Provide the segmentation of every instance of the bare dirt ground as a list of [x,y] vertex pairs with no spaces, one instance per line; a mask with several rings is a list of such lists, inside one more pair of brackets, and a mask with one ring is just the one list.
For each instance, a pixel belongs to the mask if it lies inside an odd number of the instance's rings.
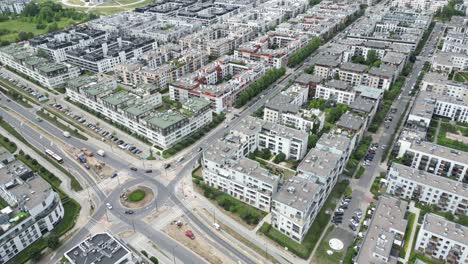
[[[209,242],[202,236],[198,233],[194,231],[190,226],[185,223],[179,228],[176,224],[171,223],[162,230],[171,237],[185,246],[199,255],[203,258],[209,263],[213,264],[234,263],[234,262],[215,248],[209,244]],[[193,240],[184,235],[187,230],[192,230],[196,238]]]
[[447,131],[446,136],[448,139],[460,141],[466,144],[468,144],[468,137],[462,136],[464,135],[462,135],[448,132]]
[[141,190],[145,191],[146,195],[145,196],[141,201],[137,202],[131,202],[127,200],[127,196],[126,195],[121,197],[120,200],[121,204],[125,207],[130,208],[140,208],[145,206],[152,202],[155,196],[153,191],[152,189],[145,186],[135,186],[131,188],[130,187],[126,193],[128,194],[137,189],[141,189]]

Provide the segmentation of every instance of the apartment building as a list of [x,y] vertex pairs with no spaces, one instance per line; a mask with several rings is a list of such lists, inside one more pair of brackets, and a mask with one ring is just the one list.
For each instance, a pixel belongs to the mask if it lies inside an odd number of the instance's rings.
[[369,69],[364,65],[352,63],[343,63],[336,69],[339,79],[346,82],[352,86],[363,85],[384,90],[388,90],[393,82],[394,78],[398,74],[398,70],[394,66],[388,65],[381,65],[379,68],[373,67]]
[[429,72],[425,74],[421,84],[421,90],[429,92],[436,96],[445,95],[452,97],[455,99],[460,99],[464,101],[468,101],[468,87],[462,83],[457,82],[449,80],[447,75],[445,74],[434,72]]
[[443,217],[433,214],[426,214],[416,240],[415,248],[425,254],[449,264],[466,263],[468,260],[468,242],[467,238],[468,234],[468,228],[459,224],[449,221]]
[[36,174],[29,168],[15,158],[4,149],[0,149],[2,160],[0,164],[0,196],[8,205],[0,210],[1,227],[0,242],[0,263],[6,263],[15,256],[30,245],[54,229],[64,216],[64,210],[59,196],[46,181]]
[[436,101],[430,93],[425,91],[421,91],[416,97],[413,105],[410,111],[406,124],[411,127],[416,128],[420,127],[424,130],[428,129],[434,113],[436,106]]
[[205,183],[226,193],[237,199],[266,212],[270,211],[272,201],[272,197],[277,191],[280,179],[280,177],[271,173],[266,169],[262,168],[258,162],[243,157],[250,151],[244,152],[242,138],[232,135],[222,140],[214,141],[207,150],[203,152],[203,159],[202,163],[203,173],[203,179]]
[[209,55],[213,57],[220,57],[224,55],[230,54],[241,45],[253,39],[255,36],[254,30],[248,27],[237,27],[233,25],[225,24],[215,24],[208,27],[204,28],[197,32],[189,35],[178,40],[178,43],[185,49],[196,49],[208,52]]
[[16,71],[30,77],[31,78],[47,88],[55,88],[63,86],[67,81],[80,75],[80,69],[67,63],[60,63],[52,62],[48,59],[37,56],[33,50],[21,44],[12,44],[7,46],[0,48],[0,62],[4,65],[11,68]]
[[319,182],[324,185],[324,189],[325,197],[327,197],[336,183],[339,175],[343,170],[344,166],[348,159],[351,148],[351,139],[345,136],[329,134],[321,137],[317,146],[309,151],[306,156],[301,162],[297,168],[298,176],[314,182]]
[[468,55],[468,34],[466,33],[459,32],[453,31],[449,31],[446,35],[443,40],[442,51],[445,52],[454,53],[458,53]]
[[444,72],[448,74],[453,71],[468,71],[468,55],[459,53],[447,52],[437,52],[432,58],[432,64],[431,68],[435,71]]
[[281,68],[287,64],[288,56],[304,46],[310,41],[310,38],[305,35],[294,33],[286,33],[274,31],[270,31],[265,35],[261,36],[249,42],[242,44],[239,48],[234,51],[234,58],[255,61],[260,61],[277,68]]
[[364,237],[363,243],[358,252],[355,263],[361,264],[376,263],[397,263],[398,255],[392,255],[392,250],[393,246],[403,246],[404,241],[405,233],[408,222],[405,218],[405,214],[407,210],[408,202],[384,195],[381,195],[378,201],[376,209],[370,222],[369,227]]
[[434,113],[435,115],[446,117],[458,122],[468,123],[468,102],[461,98],[455,98],[451,96],[447,95],[437,95],[436,107]]
[[82,48],[78,47],[74,49],[66,51],[66,61],[84,70],[96,73],[100,73],[113,71],[116,65],[123,63],[131,59],[139,59],[143,53],[148,51],[153,50],[157,47],[157,43],[154,40],[146,38],[122,37],[118,35],[110,35],[107,39]]
[[435,174],[439,176],[450,178],[460,182],[468,183],[468,174],[467,170],[468,166],[468,153],[456,150],[439,145],[430,142],[422,141],[418,139],[412,139],[408,137],[400,137],[399,142],[399,149],[397,157],[399,158],[404,157],[405,160],[408,160],[408,165],[413,168]]
[[339,56],[333,55],[326,55],[320,54],[316,56],[315,56],[313,61],[315,62],[314,67],[314,73],[322,78],[326,79],[335,77],[337,73],[337,70],[341,62],[339,58]]
[[321,76],[308,74],[307,73],[303,73],[296,78],[294,82],[298,85],[305,88],[308,88],[309,92],[308,98],[310,99],[315,97],[316,90],[316,86],[320,83],[321,83],[323,79]]
[[10,13],[19,14],[22,12],[26,5],[30,3],[32,1],[30,0],[5,0],[1,2],[0,3],[0,13]]
[[260,63],[236,59],[231,56],[225,56],[202,68],[195,73],[183,77],[169,85],[170,96],[172,100],[183,102],[189,98],[195,97],[204,99],[210,101],[213,111],[217,113],[221,113],[232,105],[238,94],[242,92],[251,83],[264,74],[268,67]]
[[431,173],[413,168],[397,163],[393,163],[387,174],[387,192],[399,198],[410,200],[416,200],[423,203],[438,206],[442,211],[464,216],[468,213],[468,187],[464,184],[458,181],[445,177],[441,177]]
[[353,143],[352,146],[353,149],[358,144],[364,135],[367,128],[368,117],[361,116],[355,113],[348,111],[342,115],[335,125],[335,130],[344,135],[351,138]]
[[116,83],[111,80],[99,80],[95,77],[82,76],[83,77],[70,81],[67,86],[67,95],[71,100],[81,104],[101,114],[112,121],[124,126],[132,131],[146,138],[151,142],[164,149],[171,147],[187,136],[197,131],[212,122],[212,112],[210,109],[210,102],[202,99],[192,98],[183,103],[181,109],[176,110],[158,110],[162,104],[162,99],[161,95],[154,86],[141,86],[131,90],[124,89],[120,91],[116,88]]
[[102,233],[97,233],[89,236],[84,240],[66,252],[64,256],[69,263],[74,264],[102,263],[105,264],[131,264],[138,263],[138,257],[134,255],[126,245],[117,238],[106,232]]
[[316,85],[316,91],[315,98],[318,98],[328,100],[332,100],[338,103],[349,105],[354,101],[355,97],[355,92],[350,84],[344,81],[338,80],[331,80],[321,84]]
[[67,60],[66,52],[74,49],[85,48],[95,43],[105,42],[110,35],[104,31],[90,28],[86,26],[77,25],[79,26],[73,26],[59,31],[37,36],[27,41],[37,50],[43,51],[56,62],[63,62]]
[[271,222],[273,227],[292,239],[300,243],[304,238],[323,204],[326,199],[326,197],[323,186],[307,179],[298,177],[293,177],[285,182],[281,189],[275,194],[271,211]]
[[447,4],[448,4],[448,0],[395,0],[390,3],[394,6],[402,8],[410,8],[414,10],[422,10],[435,12],[440,9]]
[[202,23],[194,21],[189,21],[183,18],[171,17],[167,17],[155,16],[151,21],[151,23],[143,23],[137,24],[127,30],[128,34],[135,37],[145,38],[149,38],[153,39],[161,45],[169,43],[177,43],[178,40],[199,30],[202,28]]
[[249,116],[243,119],[236,127],[232,128],[233,133],[244,138],[253,138],[255,147],[261,149],[268,148],[272,153],[276,154],[281,153],[285,154],[286,159],[291,159],[300,160],[305,156],[307,149],[307,145],[308,133],[281,125],[272,123],[264,120]]
[[132,60],[128,62],[116,65],[115,70],[115,74],[126,84],[136,85],[139,84],[153,84],[159,87],[164,88],[168,87],[168,84],[188,74],[195,72],[208,64],[209,56],[207,52],[198,50],[182,50],[180,46],[174,45],[166,45],[157,50],[151,51],[144,53],[139,61]]

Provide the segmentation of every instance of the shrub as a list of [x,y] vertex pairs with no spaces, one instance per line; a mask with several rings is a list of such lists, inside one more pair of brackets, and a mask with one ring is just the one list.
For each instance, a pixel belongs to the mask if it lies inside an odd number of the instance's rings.
[[142,250],[141,253],[146,257],[148,257],[148,253],[144,250]]
[[157,263],[159,262],[157,258],[153,256],[152,255],[149,259],[155,264],[159,264]]
[[141,189],[137,189],[133,191],[128,195],[128,200],[132,202],[138,202],[144,199],[146,195],[145,191]]

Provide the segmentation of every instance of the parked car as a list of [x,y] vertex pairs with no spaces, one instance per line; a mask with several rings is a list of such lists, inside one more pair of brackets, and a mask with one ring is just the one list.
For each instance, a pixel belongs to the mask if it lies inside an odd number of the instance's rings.
[[137,168],[135,167],[130,167],[130,170],[135,171],[137,171]]
[[185,233],[185,237],[186,236],[191,239],[194,240],[195,238],[195,237],[192,231],[191,230],[187,230]]
[[149,169],[144,172],[146,173],[152,173],[152,171],[153,170]]
[[134,212],[135,211],[129,210],[125,210],[125,214],[133,214]]
[[106,203],[106,207],[110,210],[112,210],[113,207],[112,206],[110,203]]

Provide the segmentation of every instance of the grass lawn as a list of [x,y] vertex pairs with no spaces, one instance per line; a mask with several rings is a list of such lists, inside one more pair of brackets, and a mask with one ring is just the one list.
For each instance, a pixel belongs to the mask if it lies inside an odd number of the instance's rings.
[[[342,258],[344,254],[344,250],[339,251],[335,251],[330,248],[329,244],[328,235],[333,231],[334,227],[335,226],[330,226],[327,231],[327,232],[324,237],[321,241],[314,256],[314,260],[313,263],[322,264],[332,264],[339,263]],[[329,250],[333,251],[333,255],[328,255],[327,252]]]
[[16,151],[17,147],[15,143],[10,141],[7,137],[5,137],[2,135],[0,135],[0,145],[9,151],[9,152],[14,153]]
[[[11,41],[15,41],[19,32],[23,31],[27,32],[31,32],[35,35],[43,34],[47,32],[47,28],[43,29],[37,29],[35,23],[22,20],[23,19],[14,19],[6,21],[0,23],[0,29],[6,29],[10,31],[10,33],[5,35],[0,36],[0,41],[4,40]],[[59,21],[57,21],[58,28],[63,28],[79,22],[72,19],[67,18],[63,18]]]
[[144,199],[146,195],[145,191],[141,189],[137,189],[133,191],[128,195],[128,200],[131,202],[138,202]]
[[[413,213],[409,213],[408,220],[408,222],[405,233],[405,238],[404,245],[400,252],[400,257],[403,258],[404,258],[407,251],[410,245],[409,244],[409,238],[410,240],[412,230],[416,221],[416,215]],[[416,239],[416,238],[417,237],[413,238]]]
[[468,152],[468,144],[465,143],[461,141],[457,140],[450,139],[446,137],[447,132],[457,134],[457,133],[464,136],[468,136],[468,129],[465,127],[457,125],[455,125],[443,122],[441,125],[440,130],[438,135],[436,135],[436,139],[437,144],[451,148],[463,151]]
[[454,78],[453,79],[458,82],[468,82],[468,72],[457,72],[454,76]]

